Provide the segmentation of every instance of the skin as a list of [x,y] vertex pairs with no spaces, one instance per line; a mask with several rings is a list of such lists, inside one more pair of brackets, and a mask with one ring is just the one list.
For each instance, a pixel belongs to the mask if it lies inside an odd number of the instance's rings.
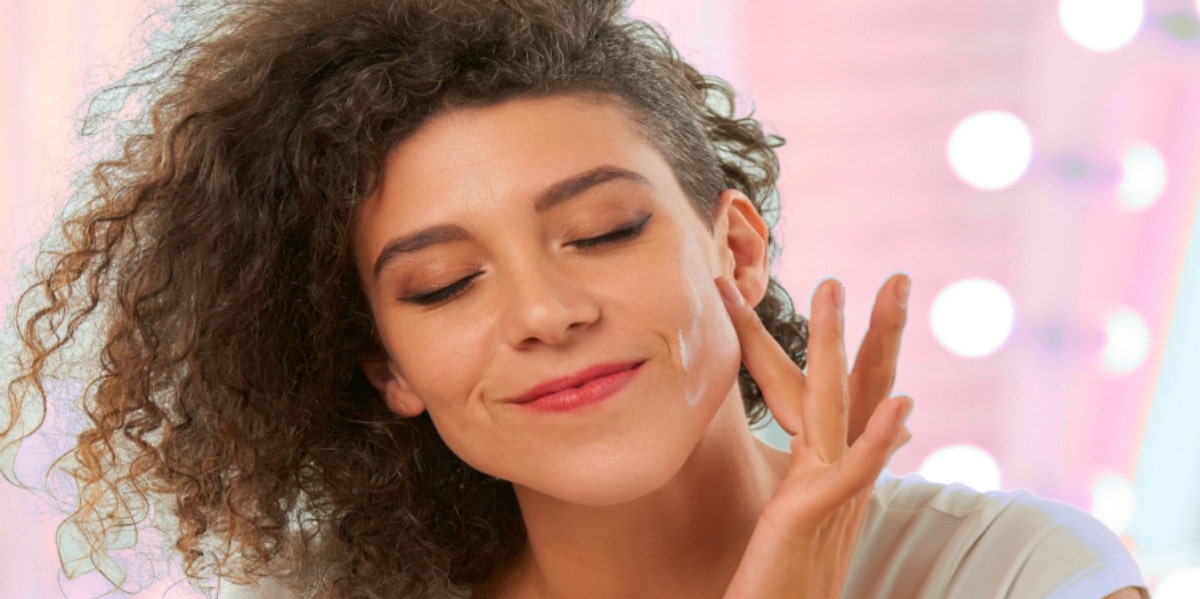
[[[813,295],[809,371],[801,372],[765,331],[750,307],[762,298],[767,284],[767,227],[748,199],[735,189],[723,192],[712,224],[700,218],[660,153],[639,133],[622,104],[611,98],[561,95],[442,112],[390,154],[379,191],[359,208],[353,233],[355,259],[386,353],[362,366],[392,411],[409,418],[427,410],[448,446],[473,468],[513,482],[528,532],[528,543],[519,557],[473,593],[478,597],[837,597],[872,484],[890,455],[910,437],[902,423],[912,400],[890,395],[905,316],[908,278],[899,274],[883,285],[853,371],[848,375],[843,341],[841,284],[828,280]],[[624,387],[603,401],[566,412],[540,412],[512,402],[539,383],[612,363],[638,365]],[[777,421],[794,436],[790,456],[756,441],[747,425],[735,374],[743,360],[761,386]],[[424,244],[398,243],[430,230]],[[570,189],[547,206],[547,191]]]

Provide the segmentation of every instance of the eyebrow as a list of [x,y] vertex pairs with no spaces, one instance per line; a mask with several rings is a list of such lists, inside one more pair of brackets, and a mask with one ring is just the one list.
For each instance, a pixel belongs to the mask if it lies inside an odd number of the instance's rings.
[[570,199],[577,197],[592,188],[611,181],[620,180],[649,188],[653,188],[647,178],[637,172],[608,165],[595,168],[565,179],[554,184],[540,194],[534,205],[535,212],[541,214]]
[[[555,183],[539,194],[533,205],[536,213],[541,214],[600,185],[613,181],[623,181],[649,188],[653,187],[645,176],[627,169],[605,165],[572,176]],[[438,244],[466,239],[470,234],[459,225],[437,225],[409,234],[392,239],[387,243],[376,258],[373,269],[373,276],[377,280],[385,267],[394,260],[404,255],[413,253]]]

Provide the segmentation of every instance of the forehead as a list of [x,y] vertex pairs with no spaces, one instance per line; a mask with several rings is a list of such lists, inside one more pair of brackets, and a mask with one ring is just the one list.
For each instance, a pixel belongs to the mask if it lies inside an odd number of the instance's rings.
[[602,96],[558,95],[515,99],[488,106],[450,108],[434,116],[415,133],[395,147],[387,157],[378,190],[356,209],[355,241],[356,253],[371,253],[381,234],[395,234],[395,227],[416,228],[459,219],[464,214],[528,205],[549,186],[563,179],[604,165],[636,172],[657,186],[678,190],[674,174],[660,152],[649,142],[627,106],[618,99]]
[[538,97],[521,97],[496,104],[473,107],[452,107],[439,112],[390,152],[385,166],[384,183],[389,176],[396,182],[402,179],[406,186],[424,180],[420,176],[454,171],[460,175],[471,173],[495,179],[499,173],[487,170],[499,164],[519,165],[524,179],[537,179],[540,174],[552,175],[561,170],[603,159],[616,159],[629,152],[637,154],[633,159],[652,146],[627,104],[616,96],[564,94]]

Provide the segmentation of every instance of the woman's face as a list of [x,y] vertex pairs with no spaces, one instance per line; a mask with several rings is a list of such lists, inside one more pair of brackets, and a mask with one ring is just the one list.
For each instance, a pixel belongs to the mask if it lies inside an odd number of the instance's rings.
[[694,210],[662,155],[648,143],[616,101],[567,96],[514,100],[482,108],[453,109],[436,116],[389,155],[379,191],[358,209],[354,233],[355,261],[388,357],[363,366],[393,411],[408,417],[427,409],[446,445],[471,466],[531,491],[578,503],[605,505],[633,499],[662,486],[677,472],[706,433],[721,402],[740,402],[735,383],[740,359],[737,340],[712,279],[733,273],[736,260],[726,240],[731,191],[723,194],[716,222],[711,229]]

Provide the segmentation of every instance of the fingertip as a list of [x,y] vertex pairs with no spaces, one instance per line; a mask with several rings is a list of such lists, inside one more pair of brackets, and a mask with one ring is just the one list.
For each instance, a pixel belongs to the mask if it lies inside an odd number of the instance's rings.
[[745,301],[741,293],[731,281],[725,275],[716,277],[715,282],[723,299],[728,305],[735,306],[743,306]]
[[912,433],[906,426],[902,426],[898,431],[894,440],[889,450],[889,456],[892,456],[909,442],[912,438]]
[[909,396],[902,395],[896,397],[896,420],[899,424],[902,428],[906,423],[911,414],[915,404],[914,400]]
[[818,284],[813,294],[813,302],[814,306],[824,298],[828,302],[830,306],[839,311],[843,310],[845,295],[844,286],[840,280],[831,277],[822,280]]
[[901,273],[895,287],[895,298],[899,307],[907,309],[911,288],[911,277],[905,273]]

